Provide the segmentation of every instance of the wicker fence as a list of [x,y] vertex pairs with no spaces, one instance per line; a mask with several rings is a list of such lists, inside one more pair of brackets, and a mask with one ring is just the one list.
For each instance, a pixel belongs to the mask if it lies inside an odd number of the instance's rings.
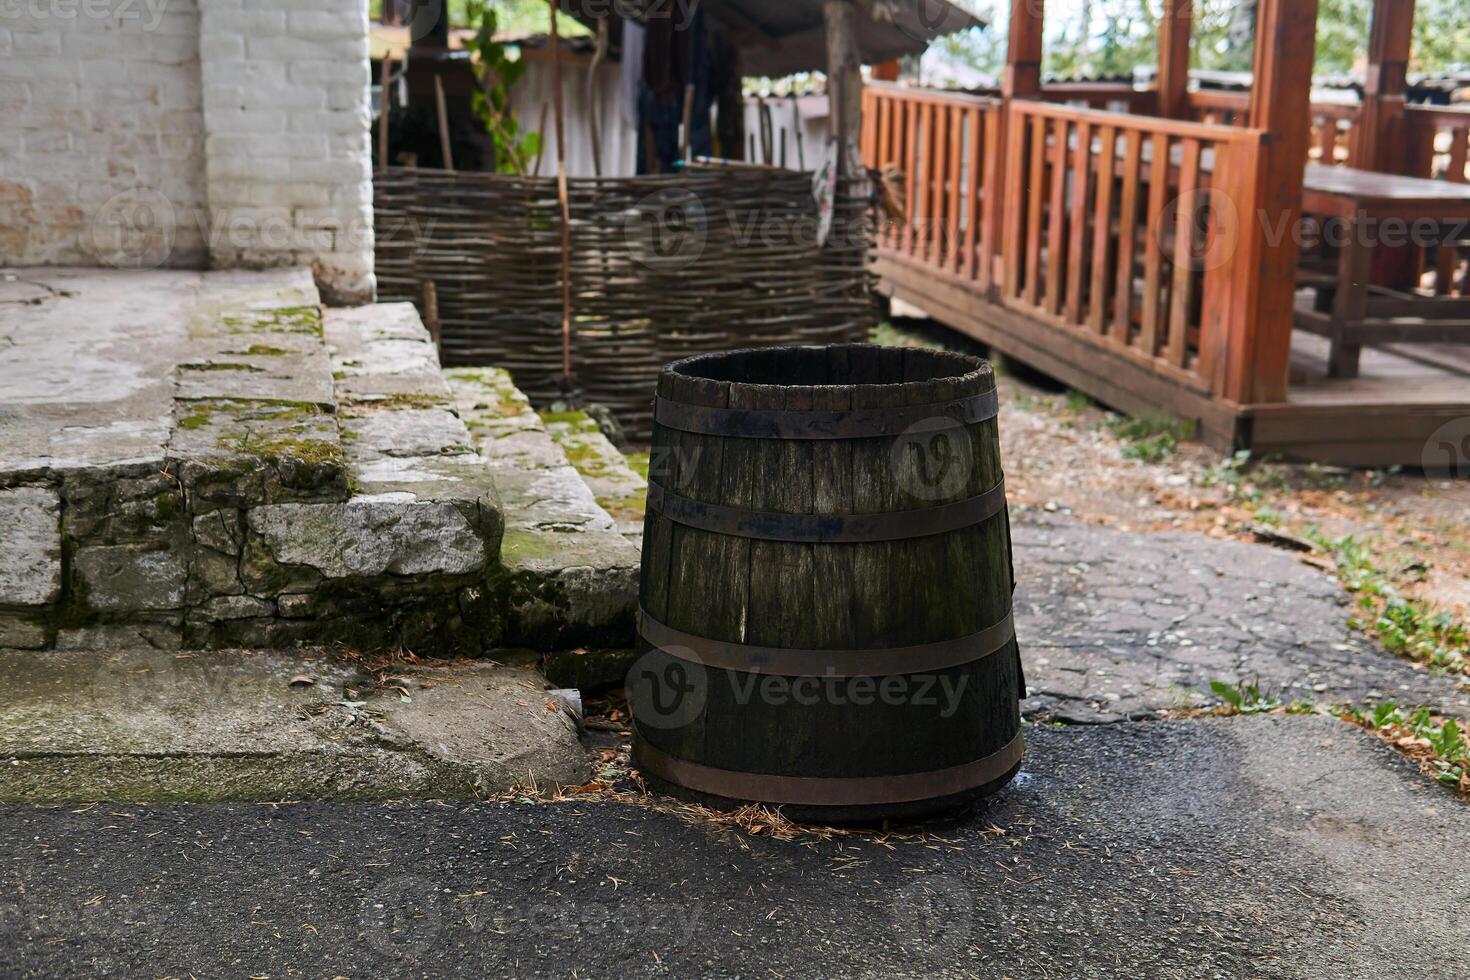
[[[869,266],[872,224],[867,201],[840,195],[827,243],[819,248],[810,175],[786,171],[696,168],[675,176],[571,180],[572,377],[582,398],[610,406],[635,438],[648,434],[655,377],[662,364],[691,353],[770,344],[840,342],[863,338],[875,321]],[[563,395],[562,354],[561,229],[556,180],[390,167],[375,176],[376,260],[380,299],[421,301],[425,281],[436,286],[444,363],[506,367],[533,401],[541,405]]]

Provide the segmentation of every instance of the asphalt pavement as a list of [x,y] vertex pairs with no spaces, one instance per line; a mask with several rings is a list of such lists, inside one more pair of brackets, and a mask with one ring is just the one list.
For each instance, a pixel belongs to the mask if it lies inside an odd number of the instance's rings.
[[1273,716],[1028,729],[1028,762],[1013,785],[979,811],[891,834],[776,840],[619,802],[113,804],[0,807],[0,973],[6,976],[385,977],[410,976],[1087,977],[1464,977],[1470,949],[1463,908],[1470,895],[1470,808],[1375,739],[1330,718]]

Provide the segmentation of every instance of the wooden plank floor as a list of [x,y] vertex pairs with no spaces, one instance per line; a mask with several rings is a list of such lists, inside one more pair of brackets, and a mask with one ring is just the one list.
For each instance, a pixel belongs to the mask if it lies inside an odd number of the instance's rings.
[[1328,340],[1299,330],[1293,333],[1291,356],[1291,381],[1288,396],[1289,403],[1304,405],[1351,404],[1365,405],[1382,404],[1458,404],[1470,411],[1470,348],[1450,345],[1424,345],[1363,349],[1360,377],[1351,379],[1331,379],[1327,377]]

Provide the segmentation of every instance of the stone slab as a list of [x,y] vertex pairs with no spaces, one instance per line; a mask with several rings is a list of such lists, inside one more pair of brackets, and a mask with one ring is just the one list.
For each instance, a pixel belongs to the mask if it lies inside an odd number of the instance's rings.
[[[259,310],[259,320],[279,320],[281,311],[313,309],[319,300],[307,269],[203,273],[175,270],[38,269],[6,271],[0,288],[18,291],[24,302],[7,303],[0,327],[0,475],[57,473],[127,465],[162,465],[171,427],[177,366],[190,357],[191,346],[200,336],[225,337],[236,345],[250,332],[226,322]],[[235,377],[235,389],[261,397],[262,386]],[[185,387],[223,384],[222,378],[189,377]],[[271,386],[284,387],[286,382],[267,373]]]
[[354,459],[365,460],[386,457],[419,457],[456,454],[473,454],[475,450],[472,440],[463,422],[449,408],[401,408],[394,410],[361,412],[341,420],[341,427],[348,452]]
[[176,353],[186,341],[189,315],[204,277],[196,272],[41,269],[5,271],[7,289],[25,288],[34,295],[25,302],[6,304],[0,323],[0,472],[40,472],[161,460],[172,403],[171,375]]
[[51,603],[59,597],[62,584],[61,509],[59,493],[44,487],[23,486],[0,491],[0,586],[0,606],[36,606]]
[[618,530],[636,545],[640,545],[648,481],[630,467],[625,457],[604,434],[594,419],[579,411],[543,415],[548,432],[591,491],[598,505],[612,517]]
[[84,586],[86,602],[94,610],[107,613],[177,610],[184,606],[187,570],[183,556],[175,552],[144,545],[126,545],[80,547],[73,559],[77,574]]
[[322,654],[240,651],[172,652],[94,648],[38,653],[0,651],[0,675],[7,677],[7,697],[0,707],[0,799],[51,802],[82,800],[176,800],[389,799],[413,796],[476,798],[524,781],[572,785],[586,779],[587,762],[571,719],[545,691],[545,683],[534,670],[473,663],[407,668],[391,689],[380,689],[352,663],[333,660]]
[[483,570],[492,558],[480,533],[453,502],[420,500],[409,492],[357,495],[345,503],[264,505],[248,511],[249,528],[262,536],[278,563],[311,567],[329,578],[368,577],[386,574],[403,575],[441,574],[460,575]]
[[637,547],[621,534],[617,526],[505,370],[486,368],[453,368],[446,372],[459,411],[492,470],[504,511],[506,531],[500,554],[509,611],[506,644],[546,649],[585,644],[613,647],[629,647],[633,638],[640,560]]

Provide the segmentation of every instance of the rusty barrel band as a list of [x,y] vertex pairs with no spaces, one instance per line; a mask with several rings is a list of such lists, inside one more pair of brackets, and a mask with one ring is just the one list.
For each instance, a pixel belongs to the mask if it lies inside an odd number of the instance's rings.
[[784,676],[851,677],[901,675],[931,672],[976,662],[1006,647],[1015,636],[1012,613],[1008,611],[998,623],[969,635],[945,641],[894,648],[846,649],[803,649],[770,647],[718,640],[679,631],[661,623],[640,608],[639,633],[643,639],[669,656],[713,668]]
[[646,510],[685,526],[737,537],[798,543],[866,543],[909,539],[953,531],[979,524],[1002,512],[1006,504],[1003,479],[984,493],[953,503],[928,508],[857,515],[819,515],[764,512],[701,502],[674,493],[651,481],[647,486]]
[[932,771],[868,777],[797,777],[720,769],[676,758],[649,744],[634,726],[634,761],[639,769],[666,781],[696,791],[722,797],[786,805],[847,806],[894,804],[941,798],[980,788],[1006,775],[1021,761],[1025,750],[1024,736],[1019,732],[1004,748],[980,759],[957,766]]
[[994,389],[980,394],[946,402],[883,408],[832,410],[778,410],[721,408],[692,405],[657,398],[655,404],[655,422],[664,427],[692,433],[725,437],[764,439],[816,440],[889,437],[901,435],[916,424],[930,420],[966,425],[990,420],[998,415],[998,394]]

